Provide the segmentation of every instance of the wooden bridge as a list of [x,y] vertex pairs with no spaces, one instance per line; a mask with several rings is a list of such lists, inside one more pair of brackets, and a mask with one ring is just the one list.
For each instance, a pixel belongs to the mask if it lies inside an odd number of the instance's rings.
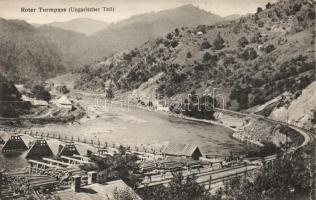
[[61,156],[59,157],[62,159],[66,161],[67,162],[69,163],[67,164],[74,165],[89,164],[91,163],[87,157],[85,157],[74,154],[73,157]]

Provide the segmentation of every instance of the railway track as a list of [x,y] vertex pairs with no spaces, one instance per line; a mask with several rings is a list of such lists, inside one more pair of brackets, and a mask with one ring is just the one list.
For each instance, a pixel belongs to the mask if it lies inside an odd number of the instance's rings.
[[[220,112],[238,115],[241,116],[264,120],[272,123],[277,124],[283,125],[292,129],[293,129],[299,133],[304,137],[304,142],[297,147],[291,149],[286,153],[290,153],[295,151],[305,146],[314,142],[315,142],[315,136],[309,131],[303,129],[303,128],[290,124],[284,122],[271,119],[255,114],[251,114],[221,109],[216,108],[215,110]],[[228,180],[237,176],[241,175],[245,173],[245,171],[239,172],[237,172],[239,168],[240,169],[244,168],[246,166],[234,166],[236,167],[232,167],[219,170],[210,170],[194,174],[197,178],[197,182],[204,185],[209,184],[210,180],[209,177],[218,174],[222,173],[226,173],[228,174],[226,175],[215,178],[211,180],[211,184],[224,181],[224,180]],[[165,184],[169,182],[173,179],[173,177],[169,177],[165,179],[160,181],[154,181],[150,183],[145,183],[141,185],[140,188],[145,186],[144,185],[148,186],[153,186],[161,184]],[[278,156],[274,155],[273,155],[265,157],[263,160],[256,160],[258,161],[262,161],[269,162],[274,160]],[[250,169],[246,169],[246,171],[251,171],[255,170],[259,168],[259,166],[257,166]],[[236,171],[236,173],[227,173],[229,172],[234,172]],[[207,177],[203,179],[203,177]],[[203,180],[198,180],[201,179]]]

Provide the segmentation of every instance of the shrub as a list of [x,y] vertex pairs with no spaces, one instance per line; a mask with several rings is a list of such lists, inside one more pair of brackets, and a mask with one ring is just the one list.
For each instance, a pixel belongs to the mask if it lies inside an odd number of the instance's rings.
[[275,48],[273,44],[269,44],[269,45],[264,48],[266,49],[264,49],[266,53],[269,53],[273,51],[274,49],[275,51]]
[[177,27],[175,30],[175,35],[178,36],[179,34],[179,29]]
[[186,55],[187,58],[191,58],[192,56],[191,52],[189,50]]
[[164,42],[164,46],[167,47],[169,47],[170,43],[168,40],[165,40]]
[[245,60],[252,60],[256,58],[257,58],[257,53],[253,48],[249,48],[245,50],[241,53],[240,57],[244,59]]
[[209,49],[211,47],[210,43],[206,40],[204,40],[201,45],[201,49],[203,50],[204,49]]
[[133,57],[132,56],[131,54],[127,53],[123,53],[123,59],[129,62],[131,61]]
[[259,27],[261,28],[264,27],[264,22],[263,21],[259,21],[257,22],[258,26]]
[[251,42],[254,43],[261,43],[261,36],[260,32],[256,32],[258,33],[255,33],[251,39]]
[[171,40],[173,37],[171,33],[168,33],[166,37],[168,40]]
[[218,59],[219,58],[215,55],[211,55],[209,52],[205,52],[203,56],[203,62],[206,63],[211,63],[209,62],[215,63]]
[[215,39],[213,43],[213,47],[215,50],[219,50],[223,48],[224,48],[224,41],[221,36],[220,33],[218,33],[216,38]]
[[266,4],[265,8],[266,6],[266,9],[270,9],[272,6],[273,5],[269,2],[270,3]]
[[238,46],[244,48],[247,44],[248,46],[249,42],[245,36],[241,37],[238,41]]
[[51,100],[51,96],[49,92],[43,87],[45,86],[39,85],[35,85],[31,90],[32,93],[36,99],[41,100],[47,101]]
[[201,185],[196,182],[197,177],[193,176],[185,176],[180,172],[174,172],[172,173],[174,177],[167,185],[168,186],[162,185],[154,187],[145,187],[141,189],[137,190],[142,199],[159,200],[187,200],[191,199],[200,200],[207,200],[216,199],[211,197],[210,193],[206,190],[204,186]]
[[178,41],[176,40],[172,40],[171,45],[173,48],[177,47],[178,45]]
[[12,100],[16,100],[20,98],[21,96],[20,92],[17,90],[13,83],[6,80],[5,77],[0,74],[0,100],[8,101]]

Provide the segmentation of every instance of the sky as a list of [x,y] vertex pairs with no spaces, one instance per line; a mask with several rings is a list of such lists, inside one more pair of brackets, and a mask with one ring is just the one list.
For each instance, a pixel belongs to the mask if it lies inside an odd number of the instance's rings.
[[[49,23],[55,21],[66,21],[77,18],[87,18],[104,21],[110,23],[119,21],[130,17],[134,15],[174,8],[187,4],[192,4],[200,8],[218,15],[223,16],[234,14],[244,14],[256,12],[257,7],[264,7],[269,2],[273,3],[277,0],[0,0],[0,17],[8,19],[23,19],[31,23]],[[84,7],[114,7],[114,12],[81,13],[42,13],[38,12],[31,13],[21,12],[21,7],[28,8],[36,8],[40,7],[51,8],[64,8],[75,7],[79,8]]]

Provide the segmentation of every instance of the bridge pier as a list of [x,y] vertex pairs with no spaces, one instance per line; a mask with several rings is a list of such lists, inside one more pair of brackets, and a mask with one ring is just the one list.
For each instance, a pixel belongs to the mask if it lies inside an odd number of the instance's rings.
[[4,153],[13,152],[24,151],[28,149],[28,148],[21,137],[22,136],[16,135],[12,135],[14,136],[11,136],[9,140],[5,143],[2,149],[3,154]]
[[0,137],[0,145],[1,145],[5,144],[5,140],[4,142],[3,138]]
[[48,145],[46,141],[47,140],[39,139],[35,141],[35,142],[29,150],[26,156],[26,158],[36,157],[51,156],[54,154]]
[[75,145],[73,144],[75,143],[69,142],[64,145],[60,145],[60,148],[57,155],[60,157],[61,156],[73,156],[74,154],[79,155],[80,155],[80,154],[77,149]]

